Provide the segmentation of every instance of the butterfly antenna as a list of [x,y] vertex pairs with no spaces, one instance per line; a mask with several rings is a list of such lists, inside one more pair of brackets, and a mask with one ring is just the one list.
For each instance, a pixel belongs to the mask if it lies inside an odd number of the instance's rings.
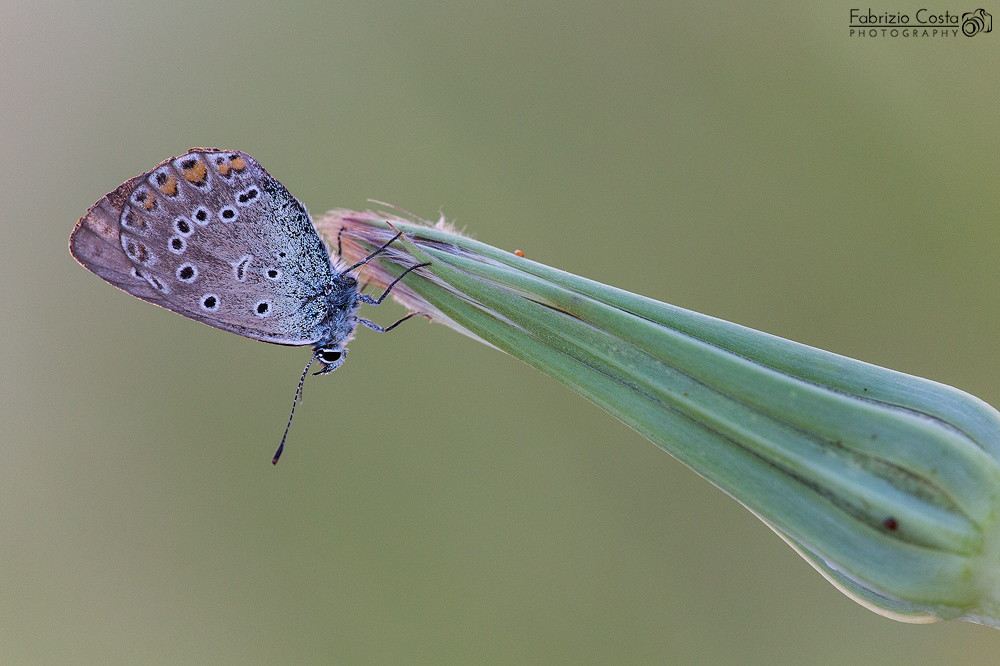
[[276,465],[283,451],[284,446],[294,414],[295,408],[299,401],[302,392],[304,381],[313,362],[317,360],[315,353],[310,359],[303,371],[293,398],[293,403],[288,421],[281,441],[272,459],[272,464]]
[[338,258],[342,257],[342,243],[341,238],[344,231],[346,227],[341,227],[338,232],[337,237],[337,254]]

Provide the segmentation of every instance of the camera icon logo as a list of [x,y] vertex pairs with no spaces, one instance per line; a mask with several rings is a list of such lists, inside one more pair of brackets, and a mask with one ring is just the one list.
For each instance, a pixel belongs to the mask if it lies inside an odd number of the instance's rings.
[[967,37],[971,37],[981,33],[989,33],[992,29],[992,16],[981,8],[971,12],[962,14],[962,31]]

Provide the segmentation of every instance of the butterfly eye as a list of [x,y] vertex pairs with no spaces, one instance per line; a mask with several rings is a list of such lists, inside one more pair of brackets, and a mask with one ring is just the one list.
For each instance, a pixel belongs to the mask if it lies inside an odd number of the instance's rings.
[[317,375],[325,375],[337,369],[343,364],[345,356],[345,349],[338,347],[331,348],[323,348],[315,350],[315,354],[314,359],[318,360],[323,366],[321,370],[315,373]]
[[319,351],[318,357],[321,362],[327,365],[336,364],[343,356],[343,352],[335,349],[325,349]]

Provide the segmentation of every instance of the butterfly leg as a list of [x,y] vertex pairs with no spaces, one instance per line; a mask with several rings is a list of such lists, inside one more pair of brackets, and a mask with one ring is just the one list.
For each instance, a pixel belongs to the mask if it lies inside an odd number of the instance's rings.
[[429,320],[432,316],[426,313],[412,312],[397,321],[389,326],[384,328],[364,318],[357,318],[357,321],[368,328],[377,332],[383,333],[391,330],[403,322],[415,316],[426,316]]
[[427,262],[415,265],[408,268],[398,277],[389,284],[380,297],[376,299],[370,296],[363,294],[359,294],[359,300],[365,304],[374,305],[379,305],[386,297],[390,292],[392,288],[410,272],[418,268],[431,265],[430,262]]
[[[372,252],[365,258],[342,271],[341,274],[349,272],[365,264],[382,252],[403,235],[403,232],[398,232],[393,238]],[[339,248],[339,232],[338,234],[338,250]]]

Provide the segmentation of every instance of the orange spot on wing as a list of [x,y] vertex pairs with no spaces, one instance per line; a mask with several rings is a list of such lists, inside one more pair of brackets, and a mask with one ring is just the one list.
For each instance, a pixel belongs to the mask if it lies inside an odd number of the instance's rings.
[[165,181],[158,186],[159,191],[167,196],[173,196],[177,194],[177,180],[173,175],[169,175]]
[[233,169],[237,171],[241,171],[245,169],[247,165],[244,159],[241,156],[237,155],[230,160],[230,165]]
[[136,201],[147,211],[151,210],[156,206],[156,202],[153,196],[149,192],[143,191],[139,191],[135,197]]
[[206,177],[206,169],[203,163],[195,160],[193,165],[187,166],[182,169],[182,173],[189,182],[200,182]]
[[519,257],[523,257],[525,256],[523,251],[519,250],[515,250],[514,253],[515,255]]

